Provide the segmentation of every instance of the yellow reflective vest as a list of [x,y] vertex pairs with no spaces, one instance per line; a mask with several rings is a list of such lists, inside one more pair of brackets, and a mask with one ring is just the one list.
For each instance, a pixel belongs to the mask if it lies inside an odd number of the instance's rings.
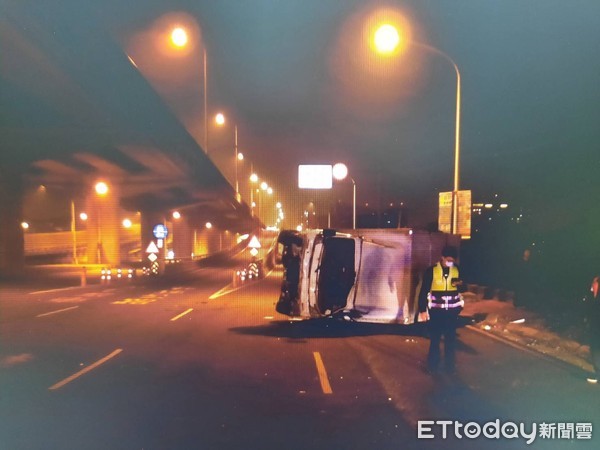
[[449,272],[448,277],[444,277],[443,269],[439,261],[433,268],[433,275],[431,287],[431,292],[456,292],[457,288],[450,283],[453,278],[459,278],[459,272],[458,268],[454,266],[449,268]]

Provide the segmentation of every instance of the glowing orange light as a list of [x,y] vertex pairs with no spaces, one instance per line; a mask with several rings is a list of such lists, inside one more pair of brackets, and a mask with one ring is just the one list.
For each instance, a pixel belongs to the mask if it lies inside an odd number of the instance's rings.
[[95,186],[95,190],[97,194],[101,195],[105,195],[107,194],[109,189],[107,184],[104,182],[98,182]]
[[171,40],[173,44],[177,47],[183,47],[187,44],[188,40],[187,32],[183,28],[179,27],[178,27],[174,29],[173,30],[171,34]]
[[384,54],[388,54],[394,52],[398,46],[400,42],[400,37],[397,28],[390,24],[382,24],[376,31],[374,35],[374,41],[375,47],[377,51]]

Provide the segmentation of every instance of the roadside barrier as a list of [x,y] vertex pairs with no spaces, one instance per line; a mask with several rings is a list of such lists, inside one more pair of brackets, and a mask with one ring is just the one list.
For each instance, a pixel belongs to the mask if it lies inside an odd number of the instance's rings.
[[249,281],[256,280],[264,277],[263,262],[261,261],[255,261],[250,263],[245,267],[241,269],[236,270],[233,274],[233,285],[238,286]]
[[134,279],[136,275],[135,269],[131,268],[121,269],[123,268],[101,268],[101,282],[106,283],[115,281],[130,280]]

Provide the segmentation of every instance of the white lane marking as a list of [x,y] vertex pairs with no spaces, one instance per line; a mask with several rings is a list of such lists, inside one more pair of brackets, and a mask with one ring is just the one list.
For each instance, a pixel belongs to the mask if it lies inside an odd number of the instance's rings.
[[52,293],[56,292],[72,290],[82,288],[79,286],[70,286],[72,287],[58,288],[49,290],[45,290],[30,292],[27,294],[32,295],[37,294]]
[[36,318],[43,317],[71,310],[78,308],[80,307],[78,306],[73,306],[71,307],[65,308],[58,310],[52,311],[45,313],[40,314],[36,316]]
[[78,372],[68,377],[48,388],[50,390],[56,390],[96,368],[121,353],[123,349],[117,349],[113,351],[113,352]]
[[237,287],[233,287],[231,283],[218,291],[209,296],[209,301],[217,298],[234,292],[254,284],[255,283],[267,278],[273,271],[273,269],[267,273],[264,277],[251,282],[245,283]]
[[182,313],[176,316],[169,320],[171,321],[175,321],[184,316],[188,314],[193,311],[193,308],[189,308],[189,309]]
[[331,394],[333,393],[323,361],[319,352],[313,352],[313,354],[317,368],[317,370],[319,377],[322,390],[324,394]]

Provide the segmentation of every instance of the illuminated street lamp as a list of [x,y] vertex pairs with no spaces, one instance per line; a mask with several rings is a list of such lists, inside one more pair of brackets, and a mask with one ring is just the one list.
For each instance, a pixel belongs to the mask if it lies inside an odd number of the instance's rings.
[[[207,109],[208,111],[207,102],[207,58],[206,49],[203,44],[203,80],[204,102],[204,126],[205,130],[204,139],[204,147],[205,153],[208,153],[208,120]],[[189,41],[188,33],[184,27],[177,26],[172,29],[170,36],[171,43],[177,48],[181,49],[187,46]]]
[[251,211],[251,215],[254,216],[254,208],[256,207],[256,203],[254,201],[254,187],[251,185],[258,183],[259,179],[258,175],[256,173],[252,172],[249,178],[250,184],[251,182],[250,189],[250,195]]
[[[342,163],[338,163],[333,166],[332,171],[333,177],[337,180],[341,180],[345,179],[348,175],[348,169],[346,165]],[[356,184],[354,179],[350,176],[353,186],[353,216],[352,229],[356,229]]]
[[[456,104],[455,127],[454,178],[452,197],[452,214],[451,233],[456,234],[458,227],[458,202],[459,180],[460,142],[461,81],[460,72],[457,65],[452,58],[440,50],[429,45],[414,41],[410,41],[412,45],[436,54],[451,64],[456,74]],[[396,26],[389,24],[381,24],[374,33],[373,38],[374,46],[377,52],[383,55],[394,54],[401,42],[400,35]]]
[[[98,209],[96,209],[95,213],[97,229],[97,236],[96,255],[98,263],[102,263],[103,244],[102,227],[102,214],[100,214]],[[98,181],[94,186],[95,193],[100,197],[106,197],[109,192],[109,187],[107,183],[103,181]],[[74,206],[72,203],[72,216],[74,219]],[[98,205],[95,206],[98,208]]]
[[96,183],[95,188],[96,193],[99,195],[103,196],[107,194],[109,190],[108,187],[108,185],[104,182],[101,181],[101,182]]
[[172,214],[173,219],[178,220],[181,218],[181,213],[178,211],[174,211]]
[[[235,168],[235,185],[236,199],[239,203],[241,201],[241,197],[239,192],[238,169],[238,162],[243,160],[243,154],[238,152],[238,134],[237,123],[234,126],[234,146],[235,160],[234,164]],[[215,121],[219,126],[223,126],[225,123],[225,117],[221,112],[215,116]]]
[[171,35],[171,40],[173,44],[177,47],[183,47],[187,44],[188,40],[187,32],[181,27],[177,27],[172,30]]
[[400,38],[399,34],[397,30],[393,25],[387,24],[382,24],[376,31],[374,35],[374,43],[376,48],[378,52],[385,54],[392,53],[397,47],[400,42]]
[[123,227],[127,229],[131,228],[132,226],[133,225],[131,220],[127,218],[122,221],[122,223]]

